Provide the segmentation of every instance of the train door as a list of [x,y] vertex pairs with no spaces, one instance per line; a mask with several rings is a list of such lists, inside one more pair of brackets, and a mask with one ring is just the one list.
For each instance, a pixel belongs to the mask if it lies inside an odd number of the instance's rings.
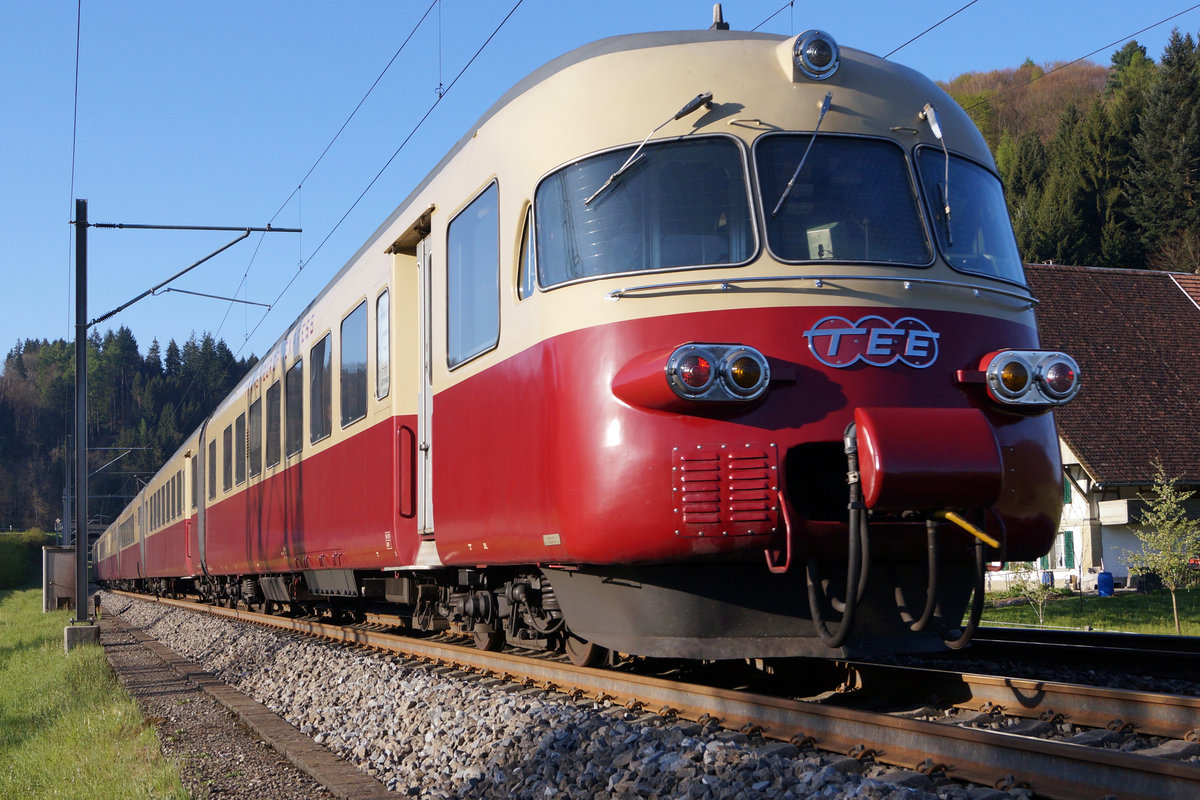
[[207,420],[200,427],[194,476],[196,507],[196,534],[197,548],[194,554],[195,562],[198,566],[198,574],[207,574],[206,563],[206,517],[208,462],[208,456],[206,436]]
[[418,531],[422,538],[432,537],[434,530],[432,490],[432,424],[433,402],[432,377],[432,258],[431,237],[426,236],[417,243],[417,261],[419,277],[419,330],[420,376],[418,391],[417,436],[418,443],[417,472],[417,519]]

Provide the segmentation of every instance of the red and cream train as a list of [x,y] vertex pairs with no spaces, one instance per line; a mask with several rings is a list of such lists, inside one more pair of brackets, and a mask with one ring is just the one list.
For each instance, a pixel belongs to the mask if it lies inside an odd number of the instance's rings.
[[397,209],[101,537],[94,553],[99,582],[285,610],[355,612],[385,602],[416,630],[460,629],[486,648],[503,644],[566,650],[575,661],[593,663],[609,652],[702,658],[826,655],[923,649],[966,641],[963,619],[985,561],[1033,559],[1049,549],[1063,497],[1052,407],[1075,395],[1078,368],[1066,354],[1039,350],[1034,311],[991,156],[969,117],[933,83],[905,67],[838,45],[820,30],[794,37],[714,30],[632,35],[599,41],[547,63],[500,99]]

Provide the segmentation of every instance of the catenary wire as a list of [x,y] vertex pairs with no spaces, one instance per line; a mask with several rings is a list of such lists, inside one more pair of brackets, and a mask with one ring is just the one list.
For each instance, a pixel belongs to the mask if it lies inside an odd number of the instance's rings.
[[894,49],[885,55],[884,58],[889,58],[897,52],[938,27],[971,6],[978,2],[978,0],[971,0],[960,8],[936,23]]
[[451,90],[522,4],[524,0],[517,0],[513,7],[446,87],[438,94],[433,102],[413,128],[346,211],[284,286],[255,326],[250,332],[235,355],[240,354],[245,345],[254,334],[303,270],[319,252],[375,184],[444,98]]
[[785,10],[790,7],[794,6],[794,0],[790,0],[773,13],[753,28],[752,27],[751,32],[757,31]]
[[1106,45],[1100,47],[1072,61],[1054,68],[1023,83],[1005,89],[964,109],[967,113],[991,101],[998,97],[1026,87],[1036,81],[1074,65],[1101,52],[1130,40],[1139,35],[1197,9],[1200,8],[1200,2]]
[[[434,8],[441,0],[433,0],[385,66],[294,189],[268,222],[273,223],[283,211],[301,191],[304,185],[342,134],[401,54]],[[248,274],[253,267],[265,237],[265,233],[260,236],[243,274],[233,293],[235,297],[244,287],[248,279]],[[219,337],[234,305],[230,302],[214,334]],[[249,338],[250,334],[244,334],[243,345]]]

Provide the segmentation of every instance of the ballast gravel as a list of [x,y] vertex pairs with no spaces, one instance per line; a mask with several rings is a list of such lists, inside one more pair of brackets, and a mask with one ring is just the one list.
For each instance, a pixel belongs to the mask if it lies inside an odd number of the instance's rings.
[[737,800],[810,798],[888,800],[1007,800],[1025,795],[935,781],[916,772],[900,771],[688,722],[666,720],[613,707],[354,648],[105,593],[103,607],[280,715],[299,730],[401,795],[431,799],[500,797],[587,800],[612,798],[733,798]]

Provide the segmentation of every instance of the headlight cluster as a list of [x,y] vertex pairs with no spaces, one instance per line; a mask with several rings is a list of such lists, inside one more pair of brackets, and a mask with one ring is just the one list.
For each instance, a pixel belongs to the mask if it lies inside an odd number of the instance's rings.
[[724,344],[686,344],[676,349],[667,360],[666,373],[668,383],[678,397],[690,400],[721,402],[753,400],[762,395],[770,381],[770,370],[766,358],[756,349],[742,345]]
[[1079,369],[1074,359],[1064,353],[1053,351],[1019,350],[1006,350],[993,355],[987,364],[985,374],[990,396],[998,402],[1007,405],[1059,405],[1068,402],[1079,391]]

